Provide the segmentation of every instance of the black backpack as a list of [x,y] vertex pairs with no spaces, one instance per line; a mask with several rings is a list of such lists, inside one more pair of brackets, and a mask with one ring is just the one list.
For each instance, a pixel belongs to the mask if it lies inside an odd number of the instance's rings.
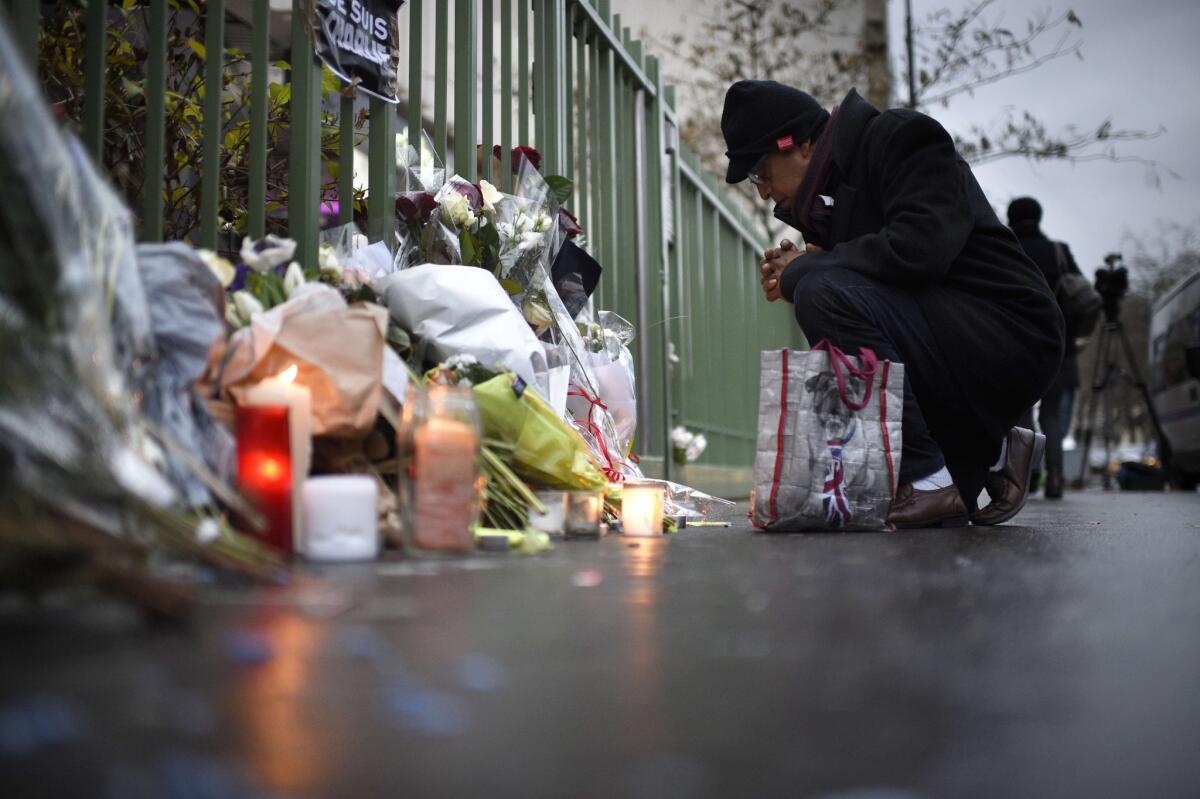
[[1068,264],[1064,249],[1060,242],[1054,242],[1057,263],[1059,268],[1059,276],[1056,292],[1057,299],[1069,329],[1074,336],[1084,337],[1090,335],[1094,330],[1099,320],[1103,304],[1102,298],[1087,278]]

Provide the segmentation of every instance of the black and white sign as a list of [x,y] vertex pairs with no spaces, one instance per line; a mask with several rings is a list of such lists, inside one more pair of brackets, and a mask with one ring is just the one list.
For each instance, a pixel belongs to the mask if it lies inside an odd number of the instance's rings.
[[404,0],[317,0],[314,27],[315,52],[333,72],[347,82],[354,82],[364,92],[392,103],[398,103],[398,69],[400,56],[398,26],[398,12]]

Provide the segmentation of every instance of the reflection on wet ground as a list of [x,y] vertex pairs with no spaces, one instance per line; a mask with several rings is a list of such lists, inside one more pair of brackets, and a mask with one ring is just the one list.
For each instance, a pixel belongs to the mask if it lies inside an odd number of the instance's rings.
[[761,535],[743,528],[687,530],[672,538],[563,542],[548,556],[387,563],[321,570],[291,589],[266,593],[214,588],[194,629],[151,631],[120,607],[67,599],[34,608],[14,597],[0,598],[0,768],[8,796],[63,797],[655,796],[860,795],[864,796],[1195,795],[1200,787],[1200,698],[1191,677],[1200,649],[1200,496],[1176,495],[1095,495],[1030,506],[1017,525],[980,530],[837,536]]

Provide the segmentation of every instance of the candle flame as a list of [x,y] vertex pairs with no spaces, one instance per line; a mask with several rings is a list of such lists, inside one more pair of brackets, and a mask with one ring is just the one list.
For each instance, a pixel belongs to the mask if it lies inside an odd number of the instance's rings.
[[294,382],[298,373],[298,366],[294,364],[289,367],[277,375],[276,378],[279,382],[286,384],[290,384]]

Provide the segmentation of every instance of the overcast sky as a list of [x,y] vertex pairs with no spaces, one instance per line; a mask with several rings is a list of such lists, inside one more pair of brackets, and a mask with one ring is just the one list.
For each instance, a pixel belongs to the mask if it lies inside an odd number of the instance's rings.
[[[1085,273],[1101,263],[1105,253],[1122,249],[1125,231],[1148,237],[1157,232],[1159,220],[1200,225],[1200,38],[1200,2],[1193,0],[1086,0],[1053,4],[1031,0],[1000,0],[1002,21],[1017,30],[1036,11],[1074,9],[1082,21],[1083,59],[1066,58],[980,90],[977,95],[952,101],[950,107],[931,111],[948,129],[966,129],[971,123],[1000,118],[1006,105],[1030,110],[1054,129],[1070,124],[1089,126],[1111,117],[1116,128],[1167,129],[1155,140],[1119,143],[1120,152],[1158,161],[1181,176],[1178,180],[1164,173],[1159,188],[1150,183],[1145,166],[1132,163],[1091,162],[1076,165],[1008,159],[977,167],[976,174],[1001,218],[1009,200],[1024,194],[1036,197],[1044,207],[1043,229],[1049,236],[1067,241]],[[903,1],[891,0],[889,24],[893,54],[903,49]],[[912,0],[917,21],[936,8],[958,6],[934,0]],[[897,75],[897,87],[903,86],[903,75]]]
[[[1133,163],[1090,162],[1077,165],[1009,159],[978,167],[976,174],[1003,221],[1007,202],[1018,195],[1034,195],[1044,206],[1043,228],[1050,236],[1067,241],[1085,273],[1102,263],[1105,253],[1126,248],[1125,233],[1153,237],[1161,220],[1200,226],[1200,15],[1200,0],[998,0],[990,16],[1019,31],[1036,12],[1074,10],[1082,21],[1083,61],[1069,57],[979,90],[974,98],[964,96],[931,111],[948,129],[966,131],[971,124],[1003,119],[1005,107],[1030,110],[1055,131],[1068,124],[1093,127],[1109,117],[1117,128],[1154,130],[1165,126],[1166,132],[1156,140],[1119,143],[1121,153],[1158,161],[1181,176],[1177,180],[1163,171],[1159,188],[1150,183],[1145,166]],[[711,14],[719,0],[614,0],[613,9],[624,14],[623,24],[663,34],[682,29],[695,31],[696,12]],[[898,92],[904,89],[898,61],[903,50],[904,0],[889,0],[889,30]],[[938,8],[962,8],[962,0],[912,0],[917,21]]]

